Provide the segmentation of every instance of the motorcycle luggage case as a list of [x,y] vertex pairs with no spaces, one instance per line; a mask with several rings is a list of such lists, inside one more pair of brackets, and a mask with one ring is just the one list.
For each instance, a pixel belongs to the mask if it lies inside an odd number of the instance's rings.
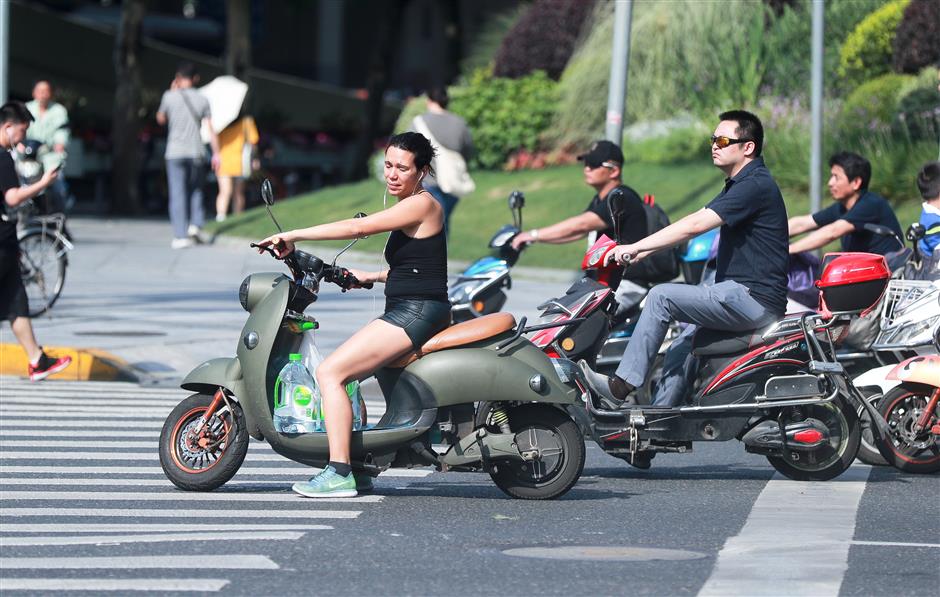
[[833,253],[825,255],[823,272],[816,285],[821,291],[823,307],[830,312],[844,312],[865,311],[875,306],[886,290],[891,273],[883,256],[869,253]]

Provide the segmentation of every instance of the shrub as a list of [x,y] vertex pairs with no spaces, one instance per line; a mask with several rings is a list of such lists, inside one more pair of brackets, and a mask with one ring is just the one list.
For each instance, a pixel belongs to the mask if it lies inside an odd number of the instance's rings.
[[917,72],[920,68],[934,64],[940,59],[940,4],[935,0],[912,0],[903,13],[902,19],[896,30],[893,47],[893,63],[895,71],[907,73]]
[[855,83],[873,78],[890,70],[892,50],[895,34],[909,0],[893,0],[864,18],[846,39],[840,50],[840,58],[839,75],[848,81]]
[[519,78],[538,70],[544,71],[553,79],[558,79],[571,56],[586,17],[593,8],[593,2],[582,0],[535,0],[526,12],[504,38],[495,60],[494,73],[497,77]]
[[916,79],[908,75],[894,74],[886,74],[866,82],[855,89],[845,100],[840,121],[840,128],[845,130],[870,129],[886,126],[892,122],[897,112],[899,99]]
[[710,130],[705,124],[690,117],[686,116],[665,121],[643,122],[629,127],[624,133],[623,148],[626,161],[659,164],[667,164],[699,161],[707,157],[708,149],[707,138]]
[[481,69],[474,72],[464,84],[450,89],[451,100],[449,109],[465,118],[472,133],[476,152],[474,161],[477,166],[492,169],[500,167],[511,153],[520,149],[531,151],[539,148],[541,135],[549,126],[557,104],[557,86],[543,71],[536,71],[520,79],[495,78],[490,69]]
[[895,127],[904,127],[913,140],[937,140],[940,135],[940,105],[936,88],[930,87],[921,87],[913,90],[902,97],[898,103],[897,114],[894,123]]

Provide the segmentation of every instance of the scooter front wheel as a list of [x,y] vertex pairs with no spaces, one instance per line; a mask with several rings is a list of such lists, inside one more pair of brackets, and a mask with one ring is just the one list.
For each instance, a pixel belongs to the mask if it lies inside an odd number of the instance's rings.
[[929,402],[935,388],[922,384],[905,383],[894,388],[881,399],[877,406],[880,413],[884,416],[890,431],[888,435],[876,438],[878,448],[891,465],[903,471],[913,473],[934,473],[940,471],[940,437],[930,431],[940,420],[940,412],[930,413],[926,428],[918,430],[916,426]]
[[506,494],[515,498],[534,500],[554,499],[566,493],[579,479],[584,465],[586,453],[583,435],[575,422],[566,414],[554,407],[545,405],[524,405],[508,410],[509,424],[515,436],[518,449],[523,452],[533,454],[534,458],[525,461],[507,460],[497,461],[490,475],[497,486]]
[[160,436],[159,454],[161,465],[168,479],[179,488],[191,491],[209,491],[217,488],[232,478],[243,462],[248,450],[248,435],[243,412],[237,402],[232,401],[215,412],[205,426],[197,433],[200,422],[213,400],[212,395],[196,394],[185,399],[175,407],[166,420]]

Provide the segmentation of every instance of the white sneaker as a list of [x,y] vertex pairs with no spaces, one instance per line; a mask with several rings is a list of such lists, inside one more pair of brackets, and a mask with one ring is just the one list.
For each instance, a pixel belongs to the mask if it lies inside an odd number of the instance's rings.
[[192,238],[174,238],[171,242],[171,249],[182,249],[191,247],[195,244]]
[[188,228],[187,233],[190,239],[196,243],[202,244],[206,244],[208,241],[201,228],[197,227],[191,224]]
[[215,221],[220,223],[225,221],[226,219],[226,215],[224,214],[217,214],[215,217]]

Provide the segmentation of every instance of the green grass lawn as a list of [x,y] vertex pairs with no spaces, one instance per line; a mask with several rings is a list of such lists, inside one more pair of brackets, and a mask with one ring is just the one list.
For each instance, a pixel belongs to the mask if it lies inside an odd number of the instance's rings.
[[[525,229],[544,226],[582,212],[593,196],[593,190],[584,183],[581,166],[567,166],[518,172],[474,172],[477,191],[460,201],[452,217],[452,231],[448,249],[450,259],[472,260],[486,254],[489,238],[502,224],[512,222],[506,201],[513,189],[525,193],[526,205],[523,211],[523,225]],[[642,195],[651,192],[673,221],[701,207],[721,190],[724,176],[709,162],[679,165],[628,164],[624,169],[623,181]],[[383,184],[371,179],[277,201],[272,210],[284,229],[304,227],[350,217],[360,211],[374,213],[382,209]],[[536,244],[523,254],[519,265],[571,269],[579,264],[586,246],[582,241],[565,245]],[[275,231],[262,206],[231,217],[223,223],[208,225],[209,230],[223,235],[259,239]],[[808,196],[783,190],[790,215],[806,213],[809,208]],[[920,203],[911,201],[895,207],[903,229],[919,217]],[[380,252],[384,246],[386,234],[359,241],[355,248],[359,251]],[[310,246],[331,247],[343,246],[343,242],[322,242]],[[329,256],[330,250],[320,250],[321,257]],[[824,206],[832,200],[824,196]]]

